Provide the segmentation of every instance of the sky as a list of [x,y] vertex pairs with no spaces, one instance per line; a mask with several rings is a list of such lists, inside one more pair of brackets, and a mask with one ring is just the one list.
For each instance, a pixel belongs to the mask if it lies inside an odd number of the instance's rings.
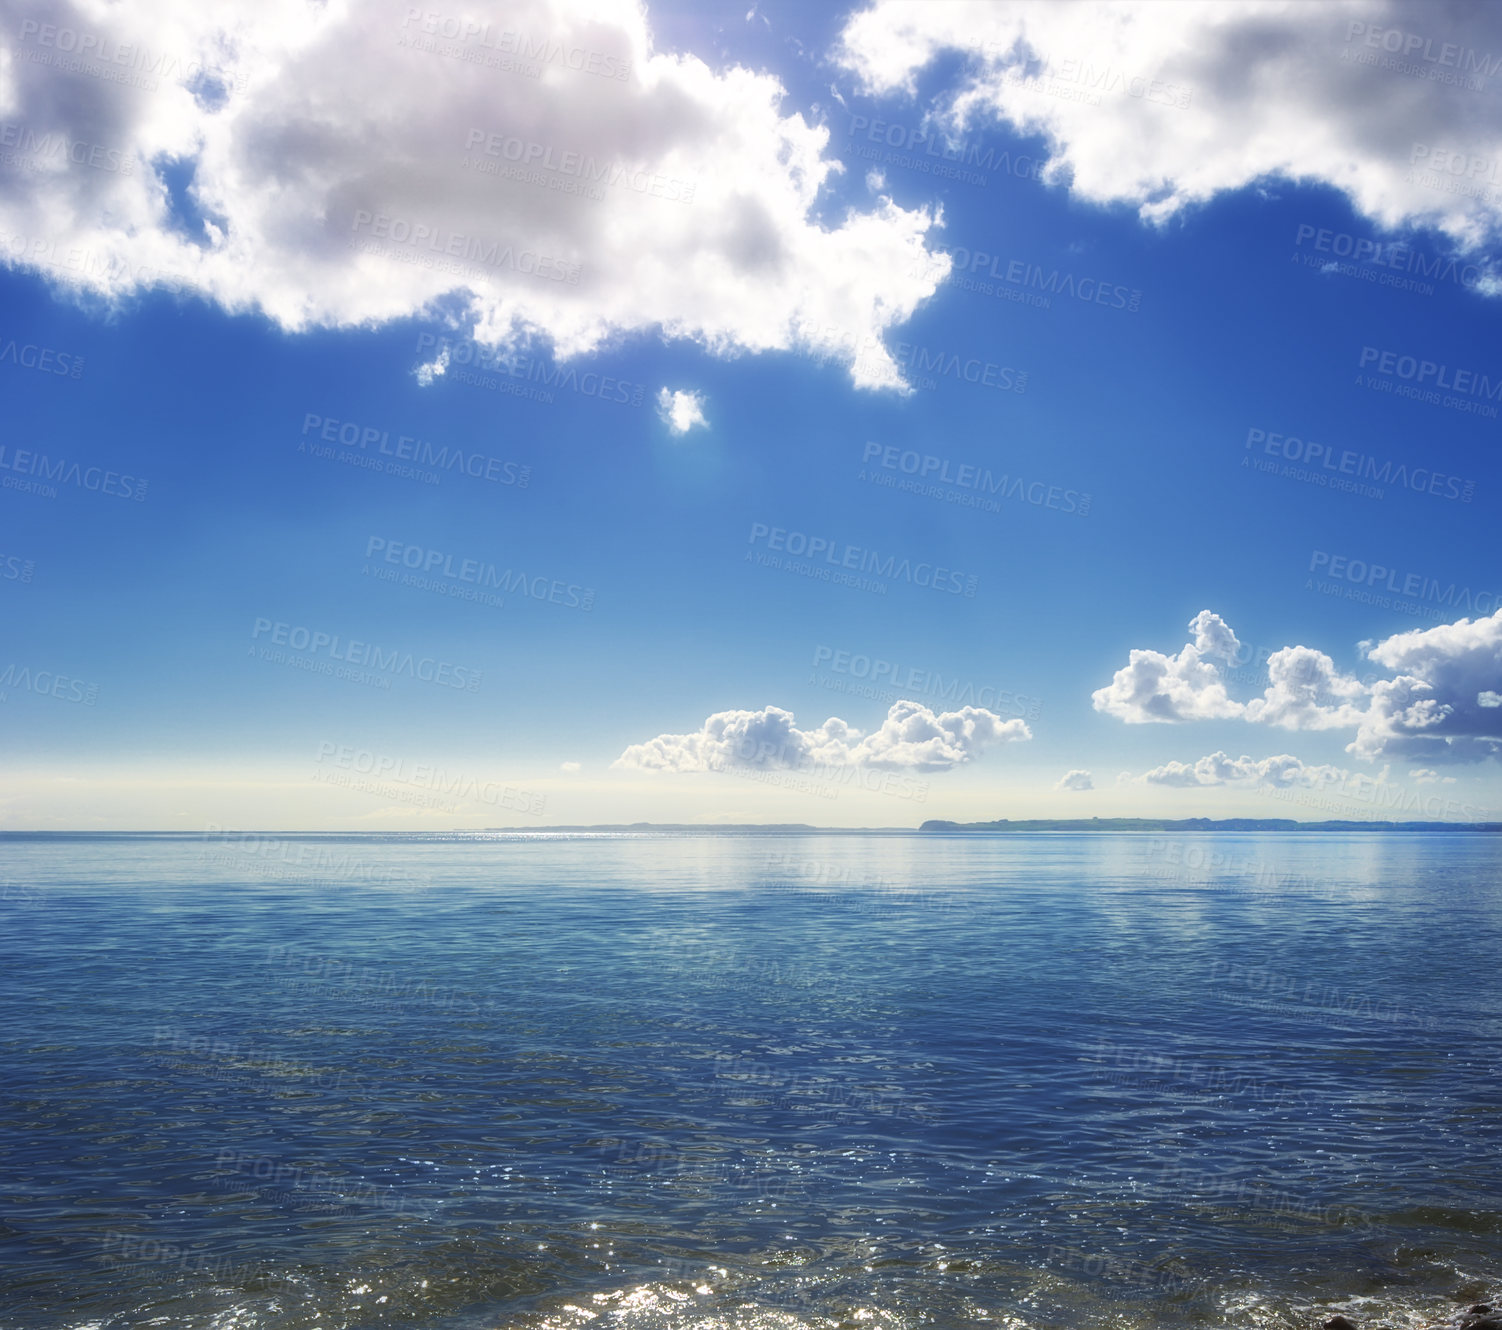
[[912,827],[924,820],[1087,816],[1502,819],[1502,574],[1497,533],[1502,427],[1502,7],[1398,0],[771,3],[639,5],[622,0],[89,2],[0,0],[0,828],[435,830],[648,821]]

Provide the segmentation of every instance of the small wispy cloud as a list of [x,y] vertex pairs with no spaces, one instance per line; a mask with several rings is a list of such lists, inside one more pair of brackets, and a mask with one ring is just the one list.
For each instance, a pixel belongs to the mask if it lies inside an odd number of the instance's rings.
[[414,372],[419,385],[425,388],[430,386],[438,378],[444,375],[448,367],[450,354],[448,348],[444,346],[434,360],[419,365]]
[[696,426],[707,428],[709,423],[704,413],[705,398],[702,394],[691,391],[673,390],[664,387],[657,393],[658,416],[675,436],[682,436]]

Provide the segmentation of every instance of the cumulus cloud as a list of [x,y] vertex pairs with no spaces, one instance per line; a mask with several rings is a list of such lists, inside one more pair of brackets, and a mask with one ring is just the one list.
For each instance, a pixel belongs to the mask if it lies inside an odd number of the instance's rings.
[[1234,633],[1220,616],[1204,609],[1188,625],[1195,638],[1174,657],[1152,650],[1131,649],[1128,665],[1117,671],[1110,685],[1092,693],[1094,709],[1131,723],[1173,722],[1240,717],[1243,705],[1229,698],[1221,672],[1214,660],[1233,661],[1241,646]]
[[1194,637],[1193,645],[1197,653],[1202,657],[1218,658],[1228,663],[1234,663],[1240,653],[1242,645],[1234,632],[1220,616],[1207,610],[1201,610],[1188,626]]
[[613,766],[645,770],[693,772],[730,769],[805,769],[811,766],[857,766],[928,771],[944,770],[969,762],[990,746],[1032,738],[1026,723],[1018,719],[1005,720],[988,710],[966,706],[958,711],[938,714],[914,701],[894,703],[880,727],[867,735],[834,716],[814,730],[798,729],[793,713],[771,705],[758,711],[736,710],[712,714],[698,731],[684,734],[664,734],[627,748]]
[[947,276],[949,261],[925,247],[938,213],[896,206],[888,197],[835,216],[823,190],[841,164],[825,155],[829,130],[783,110],[784,90],[774,76],[737,67],[716,72],[692,55],[655,49],[645,8],[633,0],[515,0],[503,9],[469,0],[430,10],[379,0],[309,5],[305,0],[135,0],[131,5],[0,0],[0,111],[22,136],[0,167],[0,257],[111,301],[165,283],[237,312],[259,310],[284,328],[373,326],[418,315],[437,315],[491,348],[548,342],[560,359],[583,354],[622,334],[648,331],[693,341],[718,354],[800,348],[846,363],[861,387],[905,386],[882,342]]
[[861,740],[851,751],[851,760],[858,764],[880,767],[943,770],[969,761],[990,746],[1031,739],[1031,731],[1022,719],[1003,719],[987,709],[966,706],[956,711],[937,714],[915,701],[901,701],[892,705],[881,727]]
[[1429,764],[1479,762],[1502,754],[1502,609],[1490,616],[1404,632],[1361,647],[1371,661],[1395,673],[1393,678],[1366,683],[1339,671],[1327,654],[1305,646],[1284,647],[1268,658],[1269,683],[1262,696],[1244,704],[1227,698],[1219,669],[1204,659],[1212,650],[1233,661],[1241,645],[1219,617],[1203,610],[1189,626],[1195,637],[1176,657],[1149,650],[1132,650],[1128,666],[1115,674],[1111,685],[1092,694],[1096,709],[1130,722],[1236,718],[1296,731],[1353,729],[1357,732],[1345,750],[1363,760],[1406,759]]
[[1111,685],[1092,694],[1095,708],[1131,723],[1239,718],[1292,730],[1314,730],[1357,726],[1363,720],[1370,691],[1360,680],[1340,672],[1327,654],[1306,646],[1288,646],[1270,654],[1267,664],[1269,682],[1262,696],[1245,703],[1229,698],[1219,663],[1235,664],[1244,648],[1234,632],[1221,617],[1205,609],[1188,624],[1193,637],[1175,657],[1151,650],[1131,650],[1128,666],[1116,672]]
[[700,393],[680,390],[674,391],[664,387],[658,392],[657,403],[659,417],[674,436],[682,436],[695,426],[708,427],[708,422],[703,410],[705,398]]
[[1054,788],[1060,791],[1089,791],[1094,789],[1092,773],[1087,770],[1075,769],[1066,773],[1056,784]]
[[560,764],[560,770],[566,774],[578,774],[582,769],[582,764],[576,761],[566,761]]
[[736,767],[759,768],[797,767],[812,762],[843,763],[856,733],[842,720],[833,717],[816,730],[800,730],[792,713],[778,707],[767,707],[758,711],[734,710],[712,714],[698,731],[682,734],[661,734],[643,743],[629,746],[613,765],[648,770],[673,771],[705,771]]
[[1502,682],[1502,609],[1489,616],[1400,633],[1366,648],[1367,657],[1397,676],[1373,685],[1370,705],[1348,750],[1363,758],[1406,758],[1430,764],[1475,762],[1502,756],[1502,710],[1494,701]]
[[[1498,232],[1502,203],[1496,191],[1472,185],[1474,164],[1494,162],[1502,152],[1495,59],[1502,50],[1502,7],[1423,0],[1331,0],[1327,3],[1274,4],[1259,0],[948,0],[944,3],[878,0],[847,20],[836,55],[870,92],[914,94],[919,72],[957,53],[966,63],[935,118],[954,134],[994,120],[1046,139],[1049,155],[1045,178],[1094,203],[1126,203],[1155,223],[1222,193],[1274,178],[1331,185],[1379,227],[1423,226],[1437,228],[1464,249],[1478,249]],[[1391,67],[1406,61],[1416,78]]]
[[1244,755],[1233,759],[1221,750],[1190,763],[1170,762],[1146,772],[1136,779],[1143,783],[1174,787],[1200,787],[1233,785],[1281,788],[1324,785],[1345,779],[1348,773],[1342,769],[1327,765],[1311,766],[1294,756],[1285,754],[1259,759]]
[[1269,724],[1292,730],[1313,730],[1354,726],[1360,723],[1368,690],[1357,678],[1339,673],[1329,655],[1304,646],[1291,646],[1273,653],[1268,660],[1269,685],[1262,697],[1247,703],[1244,717],[1249,721]]

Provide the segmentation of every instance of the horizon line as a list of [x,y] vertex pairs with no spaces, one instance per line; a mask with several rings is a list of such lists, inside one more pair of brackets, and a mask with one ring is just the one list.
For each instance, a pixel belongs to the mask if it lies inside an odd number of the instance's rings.
[[369,829],[365,828],[231,828],[212,824],[206,829],[158,828],[0,828],[0,836],[172,836],[217,839],[240,836],[397,835],[446,836],[496,834],[541,835],[545,834],[664,831],[695,834],[887,834],[891,835],[1006,834],[1053,831],[1068,833],[1114,832],[1127,833],[1172,830],[1284,831],[1292,829],[1356,831],[1502,831],[1502,821],[1489,821],[1224,818],[1095,817],[999,819],[976,822],[929,819],[917,826],[855,827],[776,822],[760,823],[692,823],[654,822],[567,824],[533,826]]

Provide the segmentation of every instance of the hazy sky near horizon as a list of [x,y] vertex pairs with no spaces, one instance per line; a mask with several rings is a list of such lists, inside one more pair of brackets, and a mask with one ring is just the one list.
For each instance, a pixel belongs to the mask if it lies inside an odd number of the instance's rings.
[[613,0],[0,3],[0,734],[0,828],[434,829],[644,820],[892,826],[1004,816],[1502,817],[1502,575],[1497,535],[1502,429],[1502,8],[1478,3],[994,2],[637,5]]

